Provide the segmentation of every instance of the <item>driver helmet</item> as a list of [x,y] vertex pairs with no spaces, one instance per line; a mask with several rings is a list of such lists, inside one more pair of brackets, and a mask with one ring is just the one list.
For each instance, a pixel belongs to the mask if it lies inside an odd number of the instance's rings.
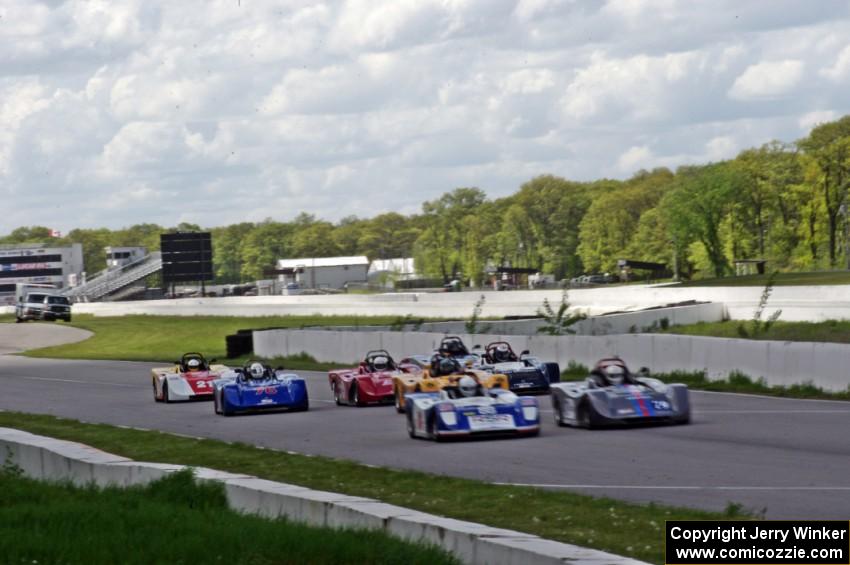
[[386,371],[389,367],[389,359],[385,356],[377,356],[372,359],[372,368],[376,371]]
[[625,371],[623,367],[619,365],[611,365],[605,368],[605,374],[609,384],[614,385],[619,385],[623,383],[625,379]]
[[191,358],[193,359],[188,360],[187,365],[188,371],[192,372],[199,371],[200,369],[200,360],[196,358]]
[[439,360],[438,367],[438,373],[441,375],[450,375],[458,370],[458,366],[457,362],[453,359],[449,357],[444,357]]
[[458,388],[460,392],[463,397],[470,397],[475,396],[477,389],[477,383],[473,377],[469,376],[463,376],[458,382]]
[[510,356],[510,352],[509,348],[507,344],[499,344],[496,348],[494,354],[494,359],[497,361],[505,361],[509,360]]
[[264,377],[265,370],[262,364],[258,362],[255,362],[250,365],[249,369],[249,373],[252,379],[260,379]]

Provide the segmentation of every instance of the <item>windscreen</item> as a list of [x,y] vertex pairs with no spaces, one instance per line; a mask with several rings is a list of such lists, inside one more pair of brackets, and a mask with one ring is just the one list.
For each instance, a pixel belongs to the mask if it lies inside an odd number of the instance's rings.
[[70,304],[68,298],[61,296],[47,296],[47,304],[59,304],[66,305]]

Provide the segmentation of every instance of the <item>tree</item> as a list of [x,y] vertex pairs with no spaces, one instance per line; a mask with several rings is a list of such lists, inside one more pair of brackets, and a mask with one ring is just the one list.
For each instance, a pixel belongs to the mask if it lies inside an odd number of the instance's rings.
[[242,262],[241,275],[241,280],[256,280],[264,277],[262,270],[276,266],[277,260],[283,258],[292,257],[290,239],[294,230],[294,226],[290,224],[275,222],[268,218],[245,236],[241,246],[240,253]]
[[393,212],[379,215],[372,219],[365,222],[358,241],[358,252],[366,255],[371,259],[385,259],[405,257],[410,257],[413,251],[413,247],[420,233],[411,220],[400,214]]
[[248,235],[256,228],[255,224],[248,222],[243,222],[212,230],[213,257],[216,281],[220,283],[242,283],[242,269],[243,263],[242,246]]
[[679,241],[698,240],[704,248],[715,277],[722,277],[730,270],[720,235],[721,223],[729,209],[734,195],[739,186],[738,178],[727,161],[703,166],[689,166],[679,168],[672,186],[661,201],[661,208],[674,238]]
[[821,192],[827,217],[829,263],[835,267],[837,256],[837,241],[838,217],[846,203],[848,191],[850,187],[850,116],[846,116],[837,121],[820,125],[814,128],[808,137],[798,142],[799,146],[812,158],[817,165],[820,173],[817,183]]
[[656,206],[667,189],[671,186],[673,175],[668,169],[659,169],[652,172],[641,171],[623,185],[613,185],[605,192],[596,198],[590,206],[580,225],[580,242],[578,252],[586,268],[590,271],[612,271],[616,269],[617,260],[625,257],[629,245],[637,229],[642,213]]

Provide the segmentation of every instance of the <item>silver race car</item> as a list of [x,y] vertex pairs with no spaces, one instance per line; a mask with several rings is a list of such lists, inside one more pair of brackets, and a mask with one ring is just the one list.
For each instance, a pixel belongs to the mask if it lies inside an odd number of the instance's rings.
[[688,388],[682,384],[667,384],[649,376],[648,370],[643,368],[637,374],[631,373],[622,359],[615,357],[600,360],[585,381],[552,383],[550,387],[555,424],[589,428],[620,425],[661,423],[684,424],[690,423],[690,408]]

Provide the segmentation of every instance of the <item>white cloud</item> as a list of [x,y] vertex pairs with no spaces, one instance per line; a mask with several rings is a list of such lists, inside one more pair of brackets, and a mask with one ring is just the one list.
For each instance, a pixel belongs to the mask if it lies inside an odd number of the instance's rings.
[[835,81],[841,81],[849,77],[850,77],[850,44],[841,50],[832,66],[821,69],[820,74]]
[[839,116],[833,110],[825,110],[821,111],[817,111],[809,112],[800,117],[798,122],[800,130],[801,130],[807,133],[814,127],[822,123],[828,122],[837,119]]
[[729,91],[729,96],[734,99],[743,100],[756,100],[780,97],[792,91],[799,83],[803,77],[804,65],[802,61],[796,60],[784,60],[763,62],[749,66],[735,81]]
[[620,156],[617,162],[617,167],[621,172],[626,173],[633,172],[641,168],[647,168],[653,157],[651,150],[646,145],[641,146],[635,146],[631,147]]
[[850,112],[846,91],[850,18],[842,3],[778,0],[768,13],[759,2],[682,3],[665,0],[617,0],[602,4],[565,0],[354,0],[342,2],[287,0],[272,2],[128,0],[116,6],[104,0],[29,1],[9,0],[0,9],[0,193],[15,197],[15,208],[4,218],[6,226],[26,225],[43,213],[45,200],[63,211],[56,229],[127,225],[143,221],[175,225],[174,200],[191,198],[200,211],[183,211],[180,218],[210,226],[243,220],[288,219],[304,211],[332,220],[351,214],[366,216],[385,210],[418,211],[422,202],[458,186],[480,186],[492,196],[504,196],[535,175],[550,173],[578,180],[629,176],[635,169],[719,160],[772,139],[795,140],[805,128]]

